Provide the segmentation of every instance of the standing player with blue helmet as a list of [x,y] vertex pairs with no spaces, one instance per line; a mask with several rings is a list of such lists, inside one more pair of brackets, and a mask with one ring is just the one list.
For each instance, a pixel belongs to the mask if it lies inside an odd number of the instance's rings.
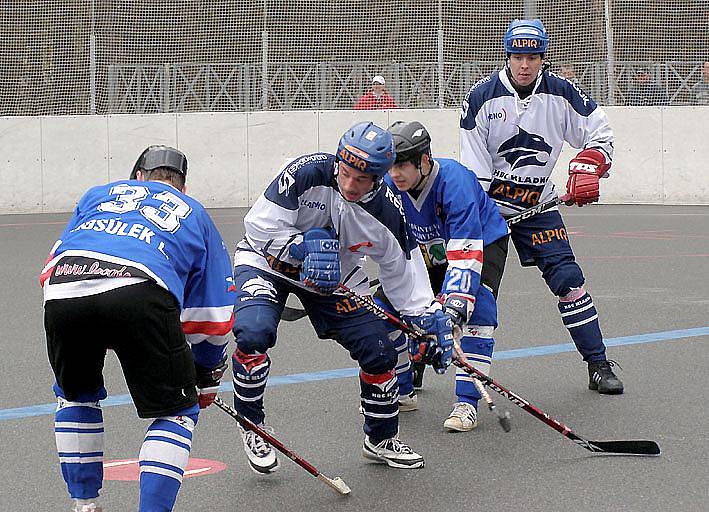
[[[461,162],[477,174],[479,180],[505,218],[557,196],[550,176],[565,141],[581,150],[570,162],[565,203],[582,206],[599,200],[599,178],[607,176],[613,158],[613,134],[604,111],[578,86],[564,78],[548,71],[543,59],[550,40],[541,20],[512,20],[504,37],[507,66],[474,85],[463,102],[460,124]],[[559,299],[558,306],[562,320],[588,367],[589,388],[605,394],[621,394],[625,388],[613,371],[614,362],[607,359],[596,308],[590,295],[584,288],[585,278],[574,257],[563,220],[556,208],[513,225],[510,233],[523,266],[537,265],[549,288]]]
[[112,349],[117,355],[139,417],[154,419],[148,428],[140,452],[140,512],[172,511],[186,466],[200,409],[212,404],[226,365],[226,346],[233,322],[234,289],[229,255],[219,233],[202,205],[184,193],[188,162],[182,152],[166,146],[147,147],[136,163],[130,179],[92,188],[81,198],[66,229],[54,246],[40,277],[44,292],[45,324],[49,359],[56,378],[54,389],[58,402],[55,418],[55,434],[61,469],[76,512],[99,512],[98,498],[103,479],[104,422],[99,401],[107,397],[102,374],[107,349]]
[[[386,179],[399,190],[408,222],[424,256],[433,290],[440,295],[444,310],[454,321],[456,335],[466,361],[485,373],[489,373],[494,345],[493,332],[498,325],[496,298],[506,259],[509,229],[493,202],[484,192],[473,173],[455,160],[431,157],[431,136],[421,123],[397,121],[388,129],[393,136],[397,158]],[[469,374],[459,370],[456,375],[456,402],[451,413],[444,422],[444,429],[454,432],[468,432],[477,426],[477,408],[480,395]],[[400,386],[407,392],[413,380],[404,371],[400,371]]]
[[[400,199],[382,180],[395,158],[391,134],[372,123],[358,123],[340,138],[337,154],[317,153],[302,156],[288,164],[257,200],[245,218],[245,238],[237,244],[235,256],[235,281],[237,289],[234,332],[237,346],[233,356],[234,398],[235,409],[261,426],[265,418],[263,400],[271,363],[267,351],[275,345],[278,324],[289,294],[294,293],[301,301],[319,337],[335,339],[359,363],[360,400],[364,415],[364,457],[397,468],[417,468],[424,466],[424,459],[398,438],[398,385],[394,370],[398,355],[388,336],[387,324],[338,291],[339,283],[360,294],[368,294],[368,278],[363,269],[365,256],[378,264],[380,280],[390,300],[412,326],[431,336],[440,353],[439,366],[445,368],[451,361],[453,343],[451,322],[434,298],[426,273],[425,263],[406,223]],[[275,450],[254,432],[242,432],[244,447],[252,470],[269,474],[279,466]]]

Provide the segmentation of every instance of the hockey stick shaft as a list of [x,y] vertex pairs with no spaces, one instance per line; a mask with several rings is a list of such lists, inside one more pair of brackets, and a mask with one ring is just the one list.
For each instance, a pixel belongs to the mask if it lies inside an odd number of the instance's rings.
[[537,205],[506,219],[507,224],[510,226],[520,222],[564,203],[564,201],[558,197]]
[[273,436],[224,402],[221,398],[217,396],[213,403],[222,410],[234,419],[244,428],[254,432],[313,476],[319,479],[338,492],[344,495],[349,494],[351,490],[339,476],[331,479],[319,472],[316,467],[296,453],[289,449]]
[[[495,391],[572,441],[592,452],[612,453],[617,454],[655,456],[660,455],[660,447],[653,441],[638,440],[618,441],[589,441],[574,433],[569,427],[549,416],[520,396],[514,393],[465,361],[454,357],[453,364],[481,380]],[[383,320],[389,321],[411,336],[420,337],[418,333],[414,331],[405,323],[373,302],[357,294],[342,284],[339,288],[349,297]]]

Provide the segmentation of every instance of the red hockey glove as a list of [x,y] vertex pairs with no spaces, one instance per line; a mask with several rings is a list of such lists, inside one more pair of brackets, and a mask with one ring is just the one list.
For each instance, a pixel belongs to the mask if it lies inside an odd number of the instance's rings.
[[197,385],[196,383],[199,405],[200,409],[204,409],[213,403],[218,392],[221,378],[228,367],[226,363],[226,357],[219,362],[217,367],[210,369],[203,367],[195,362],[195,366],[197,381]]
[[604,156],[601,152],[595,149],[585,149],[569,162],[569,177],[567,183],[567,194],[561,198],[566,204],[570,205],[575,203],[580,206],[598,201],[600,196],[599,187],[599,178],[605,174],[610,167],[610,164],[606,164]]

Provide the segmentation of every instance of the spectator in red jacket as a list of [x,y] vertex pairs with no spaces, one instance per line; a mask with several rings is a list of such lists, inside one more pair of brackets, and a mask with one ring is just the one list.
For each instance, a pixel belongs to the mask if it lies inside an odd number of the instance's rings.
[[358,99],[353,108],[357,110],[365,110],[388,109],[398,108],[394,100],[385,90],[385,80],[383,76],[378,75],[373,77],[371,90],[366,93]]

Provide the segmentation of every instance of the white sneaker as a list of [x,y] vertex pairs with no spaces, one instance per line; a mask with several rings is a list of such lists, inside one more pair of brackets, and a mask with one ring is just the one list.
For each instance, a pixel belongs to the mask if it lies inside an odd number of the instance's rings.
[[400,412],[406,412],[413,411],[418,409],[418,403],[416,391],[414,389],[410,394],[406,395],[400,395],[398,403]]
[[[239,426],[245,451],[246,452],[251,469],[258,474],[266,474],[274,472],[280,466],[275,451],[270,444],[263,440],[264,439],[251,430],[246,430]],[[269,433],[273,433],[273,428],[262,425],[258,426]]]
[[477,417],[477,412],[474,406],[468,403],[462,402],[458,402],[454,404],[454,408],[450,415],[444,422],[444,428],[450,432],[467,432],[472,430],[478,426]]
[[75,499],[73,507],[70,512],[102,512],[103,509],[93,500],[89,500]]
[[370,441],[369,436],[366,436],[363,445],[363,456],[368,459],[387,464],[388,466],[396,468],[409,469],[422,468],[424,465],[424,460],[422,456],[415,452],[405,443],[396,437],[386,439],[375,445]]

